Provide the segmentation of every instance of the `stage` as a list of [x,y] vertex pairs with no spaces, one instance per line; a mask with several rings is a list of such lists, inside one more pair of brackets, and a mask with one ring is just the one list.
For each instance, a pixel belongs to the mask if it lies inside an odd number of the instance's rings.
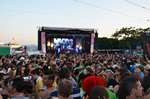
[[41,27],[38,31],[38,50],[40,50],[44,53],[62,54],[65,53],[92,53],[94,50],[94,43],[98,37],[98,34],[96,29],[92,29],[74,28],[67,28],[49,27]]

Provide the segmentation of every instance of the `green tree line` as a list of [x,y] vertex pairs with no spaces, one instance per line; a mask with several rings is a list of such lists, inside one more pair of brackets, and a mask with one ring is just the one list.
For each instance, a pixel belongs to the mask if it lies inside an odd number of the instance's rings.
[[120,30],[118,30],[113,34],[112,34],[111,38],[108,38],[104,37],[98,38],[97,43],[97,49],[135,49],[137,45],[141,45],[143,48],[143,34],[146,33],[150,33],[150,27],[148,28],[144,28],[146,29],[132,27],[126,28],[125,27],[121,28]]

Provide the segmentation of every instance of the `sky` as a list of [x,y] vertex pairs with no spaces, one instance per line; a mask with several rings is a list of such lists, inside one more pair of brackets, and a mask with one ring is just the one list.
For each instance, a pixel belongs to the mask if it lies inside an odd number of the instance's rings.
[[22,45],[35,44],[37,45],[38,38],[37,36],[38,28],[43,26],[52,27],[80,28],[84,28],[97,29],[98,31],[98,36],[101,37],[106,37],[110,38],[112,34],[113,34],[117,31],[115,30],[119,30],[123,27],[127,27],[144,28],[150,27],[150,0],[0,0],[0,43],[5,43],[12,42],[14,37],[14,40]]

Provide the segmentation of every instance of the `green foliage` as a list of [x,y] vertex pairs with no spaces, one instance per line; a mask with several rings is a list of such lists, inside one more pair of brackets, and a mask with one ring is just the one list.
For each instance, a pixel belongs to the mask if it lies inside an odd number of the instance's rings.
[[117,39],[102,37],[104,38],[98,38],[98,49],[118,49],[119,48],[118,44],[119,46],[119,41]]
[[141,36],[148,31],[150,31],[150,28],[148,28],[144,29],[140,28],[135,29],[135,27],[123,28],[125,27],[121,28],[121,29],[116,31],[112,36],[114,38],[122,40],[127,38],[131,38],[136,39],[136,38]]
[[112,38],[108,38],[104,37],[102,38],[98,38],[98,49],[135,49],[137,45],[143,45],[143,34],[147,32],[150,32],[150,28],[143,29],[141,28],[137,28],[137,29],[134,27],[124,28],[125,27],[121,28],[122,29],[116,31],[112,36]]

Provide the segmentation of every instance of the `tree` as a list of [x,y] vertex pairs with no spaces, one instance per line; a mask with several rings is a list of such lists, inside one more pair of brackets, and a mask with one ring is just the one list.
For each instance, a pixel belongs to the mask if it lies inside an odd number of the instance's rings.
[[98,38],[98,49],[118,49],[119,48],[118,44],[119,46],[119,41],[117,39],[102,37],[104,38]]
[[[135,49],[137,45],[143,45],[142,41],[143,43],[143,34],[147,32],[148,31],[150,31],[150,28],[146,28],[146,29],[139,28],[135,29],[135,27],[123,28],[125,27],[121,28],[121,29],[116,31],[112,36],[113,38],[118,39],[121,43],[120,47],[121,46],[124,50],[124,48],[133,49]],[[121,44],[126,44],[126,46],[124,46]]]

